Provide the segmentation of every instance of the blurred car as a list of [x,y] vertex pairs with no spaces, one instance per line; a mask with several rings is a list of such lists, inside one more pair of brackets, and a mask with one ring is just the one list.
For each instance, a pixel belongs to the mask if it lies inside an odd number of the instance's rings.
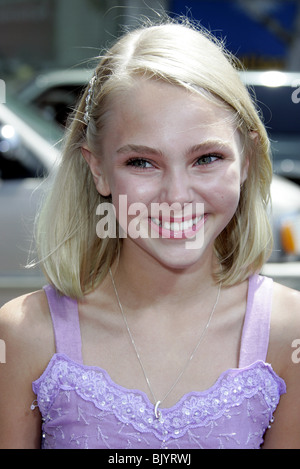
[[[272,206],[270,219],[274,238],[274,248],[270,260],[272,262],[277,262],[300,261],[300,199],[299,194],[300,186],[280,176],[274,175],[271,186],[271,196]],[[300,277],[300,269],[299,274]]]
[[[282,176],[300,185],[300,72],[271,71],[249,71],[241,72],[241,78],[256,101],[271,141],[273,166],[274,174]],[[279,183],[274,184],[275,178],[271,188],[273,207],[272,223],[275,242],[274,251],[269,262],[264,267],[264,273],[276,278],[276,280],[289,286],[300,290],[300,265],[299,258],[300,230],[299,197],[295,186],[288,184],[283,180]]]
[[266,71],[248,71],[241,73],[241,78],[248,88],[250,92],[256,100],[271,140],[274,173],[285,177],[300,184],[300,72]]
[[65,126],[68,115],[74,107],[84,88],[92,76],[92,71],[87,69],[74,68],[72,69],[56,70],[45,73],[40,73],[27,83],[18,94],[18,98],[24,103],[35,107],[43,116],[46,120],[53,120],[60,125]]
[[[242,71],[240,77],[256,100],[271,140],[272,148],[274,173],[287,178],[300,184],[300,72],[264,71]],[[46,119],[55,121],[61,125],[65,125],[69,112],[73,109],[84,88],[92,75],[92,70],[75,68],[52,71],[45,73],[40,73],[25,86],[19,94],[19,99],[39,110]]]
[[272,211],[271,221],[274,240],[274,245],[272,254],[269,260],[264,266],[262,270],[263,274],[271,277],[279,283],[295,289],[300,290],[300,210],[299,185],[280,176],[274,175],[271,187]]
[[45,281],[39,269],[28,270],[24,268],[28,261],[28,254],[32,247],[32,231],[36,210],[41,198],[41,184],[43,177],[54,170],[60,155],[59,147],[54,145],[62,138],[62,131],[58,126],[42,120],[40,116],[7,96],[7,104],[0,104],[0,305],[14,296],[39,288]]

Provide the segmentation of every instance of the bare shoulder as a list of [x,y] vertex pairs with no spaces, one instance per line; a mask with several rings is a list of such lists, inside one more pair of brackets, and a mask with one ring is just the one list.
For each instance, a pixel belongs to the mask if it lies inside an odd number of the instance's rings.
[[51,319],[49,311],[48,304],[45,293],[41,290],[14,299],[4,305],[0,310],[0,323],[1,339],[6,342],[7,349],[7,353],[23,349],[23,356],[40,348],[46,348],[51,341],[52,331]]
[[274,287],[273,304],[275,308],[288,309],[292,315],[299,313],[300,301],[300,291],[292,289],[278,283],[274,283]]
[[33,412],[30,407],[35,397],[32,388],[32,384],[43,372],[54,352],[54,338],[51,320],[46,297],[43,291],[39,291],[15,299],[4,305],[0,310],[0,338],[5,347],[5,360],[0,363],[0,448],[34,448],[39,446],[41,422],[41,416],[37,410]]
[[3,306],[0,310],[0,337],[5,345],[6,357],[5,370],[17,373],[17,376],[29,376],[36,379],[47,363],[54,352],[54,337],[52,323],[46,296],[44,292],[41,290],[14,299]]
[[271,333],[274,332],[275,336],[279,336],[283,341],[286,340],[290,341],[296,334],[300,339],[300,291],[294,290],[280,284],[274,282],[273,301],[271,327]]
[[298,338],[300,344],[300,292],[289,288],[278,283],[274,283],[273,298],[273,302],[271,320],[270,337],[269,352],[272,357],[274,362],[280,371],[286,369],[290,362],[293,344]]
[[284,380],[286,387],[286,393],[282,395],[277,409],[275,413],[275,421],[270,430],[267,431],[264,447],[277,449],[300,448],[300,424],[299,420],[300,406],[299,387],[300,389],[300,292],[275,283],[274,285],[273,302],[270,332],[270,339],[267,360],[272,366],[275,372]]

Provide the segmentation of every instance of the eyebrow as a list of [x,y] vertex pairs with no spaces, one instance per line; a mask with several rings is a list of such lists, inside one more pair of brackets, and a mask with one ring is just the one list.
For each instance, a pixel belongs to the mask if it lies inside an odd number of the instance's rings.
[[150,153],[155,154],[162,155],[162,152],[160,150],[146,146],[142,145],[129,144],[124,146],[123,146],[117,150],[118,155],[119,154],[133,153],[144,154],[148,154]]
[[[119,148],[117,151],[118,154],[136,153],[141,155],[154,154],[158,155],[163,156],[163,153],[158,149],[146,146],[144,145],[128,144]],[[207,147],[216,146],[219,148],[226,148],[230,147],[231,143],[230,141],[226,141],[221,139],[209,139],[204,141],[189,148],[186,154],[188,155],[193,154],[197,152],[202,151]]]
[[230,149],[232,145],[232,142],[220,139],[209,139],[205,141],[195,145],[190,148],[187,152],[188,156],[190,154],[198,153],[196,152],[202,151],[209,147],[215,147],[219,148]]

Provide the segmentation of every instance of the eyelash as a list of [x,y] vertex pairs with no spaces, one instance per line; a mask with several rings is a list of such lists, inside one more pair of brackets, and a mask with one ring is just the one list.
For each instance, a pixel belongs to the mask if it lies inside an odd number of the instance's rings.
[[151,162],[150,163],[147,159],[136,157],[138,158],[133,158],[129,159],[126,163],[126,166],[131,166],[141,170],[145,170],[149,168],[147,168],[140,163],[146,164],[145,163],[151,164],[149,165],[153,166]]
[[202,159],[212,158],[216,158],[216,160],[212,161],[211,161],[208,163],[202,163],[202,166],[207,166],[213,163],[215,162],[213,161],[222,160],[224,157],[222,155],[214,153],[209,153],[204,155],[203,155],[197,159],[197,162]]
[[[137,157],[135,158],[131,158],[126,162],[126,166],[131,166],[137,168],[135,169],[143,170],[147,170],[151,168],[144,165],[148,164],[152,166],[153,168],[153,164],[148,160],[144,158]],[[204,163],[197,164],[199,160],[203,160],[209,158],[215,158],[218,160],[222,160],[223,156],[219,154],[212,153],[208,153],[196,159],[196,164],[198,166],[204,166],[206,167],[214,163],[216,160]]]

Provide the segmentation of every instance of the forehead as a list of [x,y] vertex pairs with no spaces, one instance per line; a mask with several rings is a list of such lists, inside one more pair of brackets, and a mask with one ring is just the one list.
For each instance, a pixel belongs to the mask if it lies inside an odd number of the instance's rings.
[[120,93],[112,99],[110,110],[106,123],[105,140],[112,139],[118,145],[133,144],[151,144],[153,140],[163,145],[173,140],[191,139],[196,141],[191,144],[196,144],[203,140],[235,140],[235,117],[234,112],[216,100],[212,101],[199,93],[189,91],[181,87],[158,80],[137,79],[134,84],[126,92]]

